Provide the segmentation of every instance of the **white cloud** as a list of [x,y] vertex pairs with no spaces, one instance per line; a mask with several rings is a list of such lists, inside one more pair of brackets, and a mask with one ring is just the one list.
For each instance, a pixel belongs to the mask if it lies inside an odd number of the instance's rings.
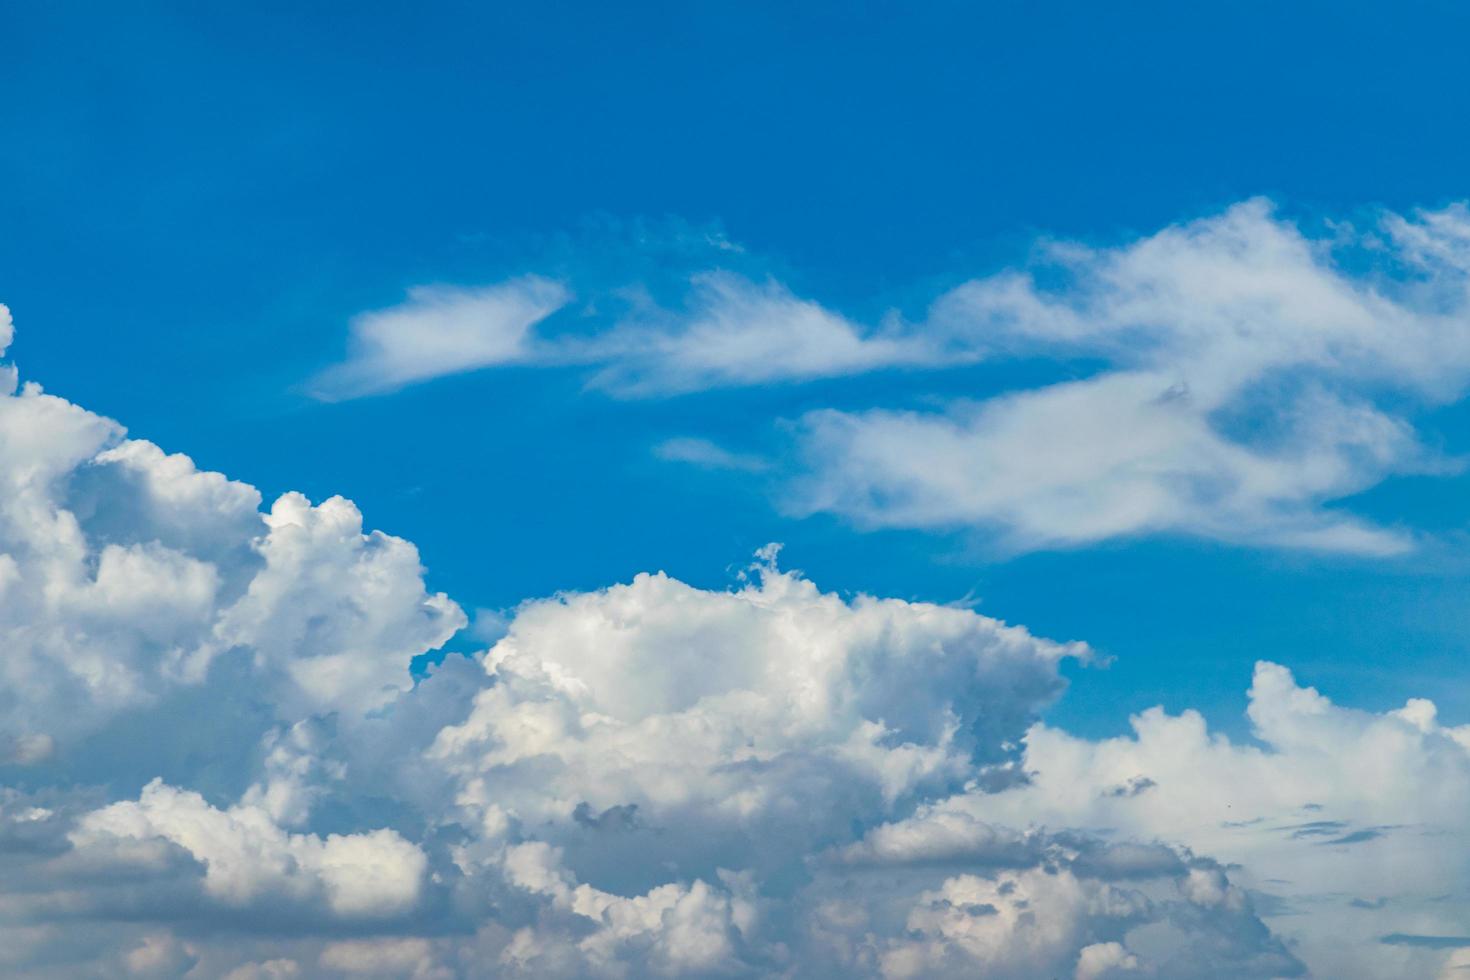
[[821,411],[804,418],[800,444],[809,470],[792,493],[797,510],[838,512],[871,527],[979,528],[1017,549],[1079,545],[1122,535],[1176,533],[1251,544],[1384,554],[1409,548],[1411,538],[1327,506],[1397,473],[1442,472],[1459,466],[1424,448],[1412,424],[1413,407],[1457,400],[1470,380],[1470,215],[1461,206],[1408,219],[1388,216],[1381,236],[1341,230],[1334,240],[1312,240],[1257,200],[1113,249],[1052,246],[1046,275],[1008,273],[960,286],[934,304],[927,327],[995,354],[1103,359],[1108,366],[1090,377],[946,406],[942,411]]
[[0,304],[0,356],[3,356],[13,340],[14,331],[12,315],[7,305]]
[[665,461],[687,463],[701,468],[759,472],[769,469],[772,463],[760,457],[747,454],[733,453],[706,439],[681,437],[665,440],[654,447],[654,455]]
[[574,933],[522,930],[501,955],[500,961],[508,970],[536,975],[565,970],[567,964],[602,975],[627,975],[633,966],[663,976],[702,975],[739,972],[737,946],[742,925],[754,924],[748,901],[698,879],[688,886],[676,882],[655,887],[646,894],[625,897],[576,882],[561,865],[561,851],[538,841],[512,846],[505,854],[504,864],[509,881],[527,891],[546,896],[554,907],[594,927],[578,940]]
[[[427,861],[419,849],[391,830],[322,837],[284,832],[264,809],[244,804],[224,811],[211,807],[199,794],[170,787],[157,780],[145,786],[138,800],[118,802],[83,816],[69,838],[81,853],[102,845],[159,840],[177,844],[204,868],[203,885],[208,896],[232,907],[284,902],[323,907],[342,918],[383,917],[410,910],[419,897]],[[124,847],[120,860],[125,863],[149,852]]]
[[694,276],[687,309],[674,313],[666,311],[621,323],[614,330],[585,342],[584,359],[600,365],[591,384],[624,396],[671,394],[723,387],[801,380],[860,373],[884,367],[935,364],[945,355],[924,338],[893,328],[871,332],[814,302],[794,296],[786,286],[772,280],[760,284],[728,272],[710,272]]
[[1406,533],[1380,528],[1320,504],[1366,489],[1391,473],[1437,469],[1408,426],[1363,403],[1348,403],[1320,391],[1280,410],[1277,420],[1288,428],[1280,444],[1267,448],[1231,441],[1211,425],[1210,411],[1168,375],[1121,372],[973,404],[956,404],[943,414],[873,411],[856,415],[832,411],[809,414],[800,433],[809,473],[795,483],[793,504],[801,512],[834,511],[871,527],[977,528],[992,533],[1006,546],[1017,550],[1086,544],[1126,534],[1183,533],[1241,543],[1389,555],[1411,547]]
[[528,276],[477,289],[421,285],[410,290],[407,302],[391,308],[359,314],[351,320],[348,359],[318,375],[312,386],[317,396],[329,401],[386,392],[436,377],[526,359],[531,348],[531,328],[569,302],[570,294],[562,284],[536,276]]
[[138,977],[178,977],[187,973],[197,962],[197,957],[189,944],[181,942],[170,933],[158,933],[145,936],[139,945],[127,952],[124,959],[127,975]]
[[1137,958],[1118,942],[1095,943],[1084,947],[1079,955],[1076,973],[1076,980],[1096,980],[1108,976],[1123,976],[1138,969],[1139,964]]
[[269,978],[330,976],[881,976],[1282,977],[1309,968],[1338,978],[1431,975],[1459,955],[1443,943],[1463,917],[1470,732],[1441,726],[1427,701],[1380,715],[1340,708],[1270,664],[1257,671],[1250,714],[1264,749],[1213,738],[1197,715],[1141,714],[1130,737],[1090,742],[1035,722],[1064,686],[1058,664],[1088,652],[963,609],[874,597],[841,598],[776,565],[773,548],[731,589],[706,591],[655,573],[601,590],[526,602],[509,614],[502,637],[472,659],[453,655],[415,683],[408,664],[466,624],[455,603],[429,592],[413,545],[365,528],[352,503],[284,495],[262,513],[259,492],[132,439],[112,422],[30,387],[0,397],[0,725],[7,757],[0,768],[0,964],[8,975],[43,978],[113,975]]
[[183,456],[168,456],[149,443],[124,438],[120,427],[30,386],[0,403],[0,628],[8,639],[0,670],[0,734],[12,757],[43,759],[54,749],[95,733],[111,721],[202,686],[219,659],[242,659],[285,722],[328,709],[359,719],[410,686],[404,659],[442,643],[464,623],[463,613],[445,596],[425,594],[417,552],[409,543],[380,533],[364,534],[356,507],[337,497],[314,507],[298,494],[286,494],[264,515],[256,489],[198,470]]
[[993,879],[964,874],[948,879],[936,890],[923,892],[906,919],[907,934],[882,955],[884,977],[900,978],[963,974],[1017,977],[1049,976],[1065,970],[1096,944],[1086,944],[1086,933],[1096,918],[1126,921],[1144,916],[1145,899],[1104,883],[1080,881],[1070,873],[1028,870],[1018,875],[1004,875]]
[[436,963],[436,955],[432,944],[424,938],[411,937],[364,940],[347,940],[331,943],[322,950],[318,962],[321,967],[352,977],[381,977],[405,980],[446,980],[454,975]]
[[[361,514],[351,502],[336,496],[315,507],[301,494],[285,493],[263,518],[268,530],[255,549],[264,562],[244,595],[222,615],[212,637],[217,648],[249,646],[258,667],[279,666],[290,680],[288,709],[301,713],[328,710],[369,712],[385,704],[410,685],[402,668],[409,658],[448,639],[466,620],[459,608],[444,595],[425,596],[419,584],[423,572],[416,549],[406,541],[381,534],[363,535]],[[324,607],[342,610],[336,617],[322,617]]]
[[[797,382],[896,368],[912,369],[905,385],[923,387],[923,370],[1017,357],[1053,362],[1066,380],[976,399],[948,399],[919,411],[886,407],[812,411],[797,422],[796,473],[783,499],[794,513],[834,512],[863,526],[975,530],[1014,550],[1078,546],[1121,536],[1174,533],[1250,545],[1385,555],[1411,548],[1412,532],[1373,524],[1336,505],[1396,474],[1455,472],[1463,463],[1430,449],[1414,425],[1421,410],[1459,400],[1470,378],[1470,211],[1461,205],[1407,217],[1387,214],[1368,232],[1333,225],[1326,237],[1311,237],[1259,199],[1109,249],[1045,242],[1035,266],[964,283],[939,297],[916,323],[890,312],[875,329],[861,325],[775,282],[718,270],[691,275],[689,293],[676,309],[643,302],[622,317],[599,318],[589,306],[584,328],[540,336],[535,326],[569,301],[566,287],[533,276],[479,290],[419,289],[401,306],[360,316],[353,323],[352,356],[319,380],[330,398],[375,393],[444,374],[495,364],[575,366],[588,373],[589,385],[620,397],[665,396],[719,388]],[[691,436],[660,447],[665,458],[733,469],[764,470],[761,460]]]
[[246,963],[237,966],[224,976],[224,980],[293,980],[301,975],[300,965],[294,960],[276,958],[267,961]]
[[933,364],[958,356],[896,327],[869,331],[812,301],[800,298],[776,280],[756,282],[737,274],[718,270],[692,275],[684,307],[671,311],[642,304],[632,313],[589,332],[539,336],[534,327],[571,301],[567,287],[537,276],[526,276],[476,290],[445,287],[415,287],[402,305],[358,315],[352,320],[348,360],[317,375],[311,390],[325,401],[385,393],[436,377],[497,365],[578,366],[590,372],[589,385],[620,397],[665,396],[709,389],[806,380],[859,373],[885,367]]
[[[630,585],[524,605],[483,662],[491,680],[463,723],[444,728],[431,754],[457,775],[477,825],[491,809],[548,834],[550,825],[584,842],[591,817],[605,815],[629,832],[597,846],[641,849],[654,828],[668,845],[688,846],[692,866],[714,867],[700,842],[717,828],[764,837],[764,860],[776,861],[856,819],[878,817],[918,795],[933,795],[989,769],[1001,779],[1028,719],[1062,690],[1056,662],[1085,648],[1053,644],[967,610],[862,597],[849,604],[769,565],[756,568],[756,579],[735,593],[703,592],[661,575],[638,575]],[[842,815],[830,812],[835,793],[842,794]]]
[[[980,855],[995,852],[988,824],[1113,828],[1114,835],[1174,842],[1231,864],[1231,877],[1266,900],[1280,917],[1270,920],[1318,974],[1343,977],[1429,975],[1444,952],[1427,945],[1379,943],[1383,935],[1438,936],[1462,934],[1463,897],[1454,898],[1470,869],[1470,845],[1461,818],[1470,802],[1470,729],[1441,727],[1431,703],[1415,699],[1399,710],[1376,714],[1339,707],[1274,663],[1260,663],[1250,690],[1249,717],[1261,746],[1238,745],[1210,732],[1194,711],[1172,716],[1154,708],[1133,718],[1133,735],[1093,742],[1038,724],[1026,737],[1025,768],[1034,775],[1028,784],[996,794],[962,794],[867,836],[865,853],[922,853],[927,846],[958,862],[969,845]],[[1219,904],[1227,895],[1209,872],[1188,885],[1195,904]]]

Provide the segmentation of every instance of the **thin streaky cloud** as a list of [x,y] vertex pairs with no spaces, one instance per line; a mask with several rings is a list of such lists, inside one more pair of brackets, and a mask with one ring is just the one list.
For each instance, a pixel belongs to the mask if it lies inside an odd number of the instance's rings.
[[522,362],[533,356],[532,328],[570,302],[571,294],[563,284],[538,276],[526,276],[486,287],[419,286],[409,290],[408,299],[400,305],[356,315],[350,323],[347,359],[317,374],[308,387],[320,400],[335,401],[385,393],[434,378],[492,366]]
[[[1036,265],[963,283],[939,296],[916,322],[892,314],[868,328],[778,283],[718,270],[692,274],[682,304],[672,310],[648,303],[605,321],[590,316],[581,330],[538,331],[539,324],[569,302],[569,287],[530,275],[480,290],[415,289],[407,303],[354,319],[350,359],[317,378],[323,398],[378,393],[447,373],[504,364],[568,367],[586,374],[588,386],[619,398],[651,399],[718,389],[787,384],[901,368],[904,377],[875,391],[923,390],[925,372],[1020,356],[1101,365],[1084,377],[973,400],[952,397],[922,412],[883,404],[809,411],[788,427],[796,442],[771,462],[786,479],[780,505],[791,514],[834,513],[863,528],[908,528],[977,534],[1008,552],[1075,547],[1123,537],[1172,534],[1240,545],[1387,557],[1414,549],[1415,531],[1366,521],[1341,502],[1396,476],[1458,473],[1464,461],[1433,450],[1415,426],[1419,411],[1459,400],[1470,381],[1470,217],[1463,205],[1405,216],[1386,214],[1366,232],[1339,225],[1314,238],[1259,198],[1107,249],[1049,240],[1037,249]],[[688,462],[751,469],[748,462],[677,442],[668,451]]]
[[761,472],[771,469],[771,461],[757,455],[732,452],[707,439],[687,437],[667,439],[655,445],[653,452],[656,457],[665,461],[684,463],[707,469],[752,472]]
[[795,513],[832,512],[865,526],[977,531],[1012,551],[1083,546],[1113,538],[1143,535],[1184,535],[1245,545],[1389,556],[1414,547],[1412,530],[1376,525],[1335,504],[1396,475],[1458,473],[1464,462],[1429,449],[1414,426],[1417,411],[1459,400],[1470,381],[1470,215],[1460,206],[1409,218],[1387,215],[1376,232],[1314,239],[1255,200],[1108,250],[1056,244],[1047,249],[1046,275],[1012,272],[962,285],[935,302],[929,322],[950,337],[970,337],[975,346],[1039,356],[1102,358],[1105,368],[1079,380],[1011,391],[982,401],[955,399],[935,410],[862,409],[810,411],[798,423],[799,473],[786,500]]

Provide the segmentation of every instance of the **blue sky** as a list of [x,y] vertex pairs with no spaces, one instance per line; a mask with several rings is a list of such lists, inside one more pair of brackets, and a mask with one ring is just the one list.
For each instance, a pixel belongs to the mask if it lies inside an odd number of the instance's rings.
[[[277,886],[322,915],[309,955],[162,813],[194,806],[203,821],[264,806],[285,848],[329,834],[399,832],[405,864],[453,879],[435,777],[492,846],[556,846],[544,881],[594,883],[609,903],[660,885],[638,848],[661,847],[674,882],[751,868],[760,894],[820,904],[843,889],[795,867],[886,859],[881,830],[976,821],[1111,829],[1176,851],[1160,886],[1241,918],[1210,919],[1220,976],[1346,975],[1333,935],[1385,935],[1353,968],[1400,974],[1470,965],[1469,849],[1444,856],[1401,841],[1470,800],[1470,8],[1444,3],[10,4],[0,11],[0,352],[24,380],[87,410],[10,397],[0,406],[0,485],[18,501],[29,469],[68,474],[23,520],[0,506],[0,553],[36,562],[16,574],[52,597],[63,526],[33,514],[77,514],[78,574],[100,591],[113,574],[155,590],[123,627],[79,600],[45,627],[7,618],[0,562],[0,636],[86,636],[139,669],[138,705],[99,708],[60,681],[32,696],[0,694],[0,851],[11,794],[72,821],[54,832],[79,849],[148,821],[209,869],[200,899],[225,915],[115,940],[221,977],[251,957],[351,975],[352,939],[379,935],[321,896],[338,894],[330,873]],[[485,737],[549,681],[517,659],[454,657],[411,693],[403,663],[421,675],[446,652],[475,655],[510,627],[516,656],[583,671],[599,697],[579,708],[631,724],[651,703],[670,710],[710,666],[680,671],[684,648],[773,651],[771,672],[871,628],[907,652],[1006,646],[988,616],[1026,627],[1027,667],[970,676],[928,660],[914,699],[974,727],[968,771],[938,768],[885,803],[852,789],[841,820],[787,832],[777,812],[726,825],[716,805],[664,800],[638,773],[607,785],[590,735],[541,793],[508,779],[499,803],[446,746]],[[498,850],[492,884],[384,899],[391,934],[369,957],[453,969],[434,936],[474,934],[457,964],[527,928],[544,950],[575,947],[517,902],[564,911],[565,896]],[[302,549],[293,606],[258,613],[222,603],[187,657],[172,632],[192,588],[225,594]],[[1367,863],[1334,865],[1209,832],[1190,837],[1197,797]],[[1083,925],[1059,958],[1004,969],[1113,976],[1149,949],[1111,927]],[[733,787],[709,775],[711,800],[740,790],[826,807],[810,790],[857,728],[787,745],[801,780]],[[335,686],[276,665],[334,644],[387,666]],[[1372,739],[1418,725],[1424,753],[1353,797]],[[198,722],[223,698],[253,721],[197,737],[209,749],[127,755]],[[853,975],[792,939],[762,947],[754,973],[807,962],[810,975]],[[1142,816],[1110,808],[1223,766],[1209,784]],[[885,975],[958,963],[899,938],[882,954]],[[134,436],[239,482],[184,475],[104,427],[117,419]],[[963,874],[922,886],[956,908],[1000,900]],[[372,746],[410,745],[434,776],[392,774]],[[761,841],[752,858],[638,820]],[[470,894],[508,910],[504,937],[472,916]],[[899,733],[934,754],[954,747],[925,720]],[[1236,745],[1228,754],[1179,718],[1197,711]],[[1007,783],[1024,732],[1038,783]],[[578,645],[602,629],[625,674]],[[29,729],[86,701],[73,732]],[[1450,869],[1376,888],[1385,867]],[[970,706],[944,700],[947,685],[993,685]],[[414,544],[361,537],[339,493],[359,507],[366,526]],[[37,953],[36,976],[67,976],[55,951]],[[1104,802],[1069,809],[1066,776]],[[923,602],[977,611],[936,625]],[[1170,745],[1199,746],[1200,763],[1177,763]]]
[[[840,519],[781,517],[757,481],[659,463],[649,448],[670,436],[727,437],[830,403],[906,404],[924,386],[986,391],[1009,385],[1005,370],[918,379],[888,372],[852,380],[624,404],[581,391],[576,371],[480,371],[376,399],[322,405],[302,396],[302,382],[341,355],[352,314],[395,304],[416,283],[482,284],[530,271],[613,287],[664,281],[730,258],[700,243],[714,233],[746,249],[739,263],[853,318],[918,308],[951,284],[1024,262],[1039,234],[1109,244],[1261,194],[1293,217],[1351,219],[1373,208],[1432,207],[1460,197],[1470,155],[1462,51],[1466,14],[1452,5],[1243,4],[1207,9],[1168,4],[802,5],[694,3],[610,9],[602,5],[483,6],[263,5],[209,11],[152,3],[106,14],[86,5],[19,5],[5,15],[0,288],[23,323],[14,355],[30,378],[125,422],[134,432],[273,491],[349,492],[375,525],[419,543],[436,585],[471,605],[496,608],[562,588],[585,588],[657,567],[708,586],[765,540],[785,541],[788,560],[834,588],[948,601],[978,597],[985,612],[1093,643],[1118,659],[1059,707],[1070,721],[1101,732],[1151,702],[1203,705],[1220,724],[1234,724],[1247,665],[1262,654],[1291,657],[1309,677],[1378,704],[1422,692],[1464,717],[1464,563],[1439,554],[1392,561],[1297,555],[1157,538],[999,559],[943,533],[858,533]],[[1408,479],[1373,489],[1365,505],[1390,519],[1451,536],[1462,527],[1463,481]],[[1452,449],[1464,448],[1464,413],[1446,408],[1433,430]]]

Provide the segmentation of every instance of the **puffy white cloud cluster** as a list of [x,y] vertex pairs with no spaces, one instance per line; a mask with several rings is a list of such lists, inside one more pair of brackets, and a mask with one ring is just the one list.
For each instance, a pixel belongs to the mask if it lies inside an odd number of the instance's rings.
[[1343,708],[1295,681],[1288,669],[1262,661],[1250,689],[1249,717],[1257,744],[1237,744],[1209,732],[1201,716],[1189,710],[1175,717],[1155,708],[1132,719],[1133,735],[1090,742],[1039,724],[1027,734],[1024,765],[1032,777],[1027,784],[999,794],[959,794],[872,833],[862,845],[879,853],[934,854],[945,861],[961,860],[965,852],[992,853],[997,847],[991,823],[1110,828],[1139,840],[1171,841],[1229,864],[1234,885],[1227,888],[1206,877],[1193,884],[1196,900],[1216,905],[1237,886],[1250,891],[1295,943],[1293,950],[1323,976],[1431,976],[1436,961],[1463,935],[1470,843],[1462,818],[1470,799],[1470,728],[1442,728],[1431,703],[1417,699],[1396,710],[1378,714]]
[[1453,966],[1466,850],[1455,821],[1470,796],[1469,735],[1439,726],[1425,701],[1382,716],[1343,710],[1266,665],[1253,685],[1251,716],[1265,749],[1212,738],[1196,716],[1141,715],[1132,737],[1090,743],[1039,724],[1038,714],[1063,692],[1059,663],[1089,654],[962,608],[825,593],[764,551],[740,583],[711,592],[654,573],[599,591],[528,601],[510,615],[504,637],[474,657],[452,656],[416,680],[409,661],[444,644],[467,620],[448,597],[429,593],[413,546],[364,528],[351,503],[286,494],[263,512],[258,492],[125,435],[118,425],[29,386],[0,395],[0,725],[0,972],[16,977],[445,978],[500,976],[1243,977],[1428,975]]
[[129,861],[140,843],[165,841],[185,850],[203,869],[204,893],[229,906],[242,906],[287,900],[312,906],[323,905],[330,914],[344,918],[388,916],[412,907],[419,897],[426,864],[423,852],[391,830],[323,838],[283,831],[267,808],[245,804],[222,811],[209,805],[199,794],[170,787],[156,779],[144,787],[138,800],[117,802],[83,816],[68,837],[78,852],[106,849],[121,850]]
[[119,426],[28,385],[0,403],[0,626],[8,639],[0,704],[0,734],[12,758],[38,761],[58,746],[96,735],[103,727],[202,685],[225,660],[248,673],[279,719],[292,722],[331,710],[359,718],[410,687],[403,660],[446,641],[465,621],[448,597],[425,594],[416,548],[400,539],[362,532],[362,517],[352,503],[335,497],[315,507],[298,494],[286,494],[262,515],[255,489],[196,469],[185,456],[167,456],[148,442],[125,440]]
[[[1056,662],[1085,648],[1057,645],[966,610],[861,597],[850,604],[766,563],[754,569],[759,580],[729,594],[701,591],[659,574],[599,592],[525,604],[483,662],[491,680],[464,721],[441,731],[430,754],[463,781],[466,795],[535,823],[558,819],[574,827],[594,820],[688,825],[704,837],[717,828],[748,834],[770,822],[782,836],[829,834],[834,791],[843,795],[839,824],[889,811],[918,795],[935,795],[979,776],[1008,777],[1012,745],[1036,711],[1061,691]],[[523,781],[532,794],[520,799],[515,786]]]

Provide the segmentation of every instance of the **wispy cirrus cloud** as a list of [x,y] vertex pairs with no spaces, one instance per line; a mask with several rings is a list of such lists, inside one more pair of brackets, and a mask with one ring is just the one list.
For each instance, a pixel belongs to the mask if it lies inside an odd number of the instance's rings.
[[404,304],[359,314],[351,320],[346,360],[317,374],[307,386],[314,396],[329,402],[391,392],[415,383],[485,367],[523,362],[534,355],[533,327],[567,304],[572,296],[563,284],[538,276],[527,276],[480,288],[422,286],[411,289]]
[[[1254,546],[1391,556],[1414,547],[1413,530],[1375,524],[1337,503],[1396,475],[1456,473],[1463,462],[1436,451],[1416,427],[1422,411],[1459,400],[1470,382],[1470,216],[1464,205],[1406,216],[1385,213],[1366,231],[1335,224],[1314,238],[1260,199],[1109,248],[1043,241],[1032,265],[963,283],[939,296],[916,321],[892,313],[866,327],[774,281],[718,269],[689,275],[681,301],[669,307],[649,301],[545,323],[571,301],[569,287],[531,276],[481,290],[419,289],[405,304],[355,319],[350,359],[317,379],[326,398],[378,393],[443,374],[508,363],[580,370],[590,387],[620,398],[653,398],[905,369],[866,406],[810,411],[794,421],[790,451],[771,459],[789,512],[840,514],[862,527],[976,532],[1011,551],[1064,548],[1135,535],[1183,535]],[[1081,376],[974,397],[928,398],[926,372],[1018,358],[1054,362]],[[705,465],[757,457],[689,434],[659,454]]]
[[960,356],[896,322],[876,329],[867,329],[811,300],[801,298],[777,281],[756,282],[737,274],[716,271],[693,275],[684,307],[678,311],[654,310],[623,320],[607,333],[589,338],[579,349],[582,359],[595,367],[589,384],[622,397],[669,395],[719,388],[795,382],[858,374],[891,367],[940,366]]
[[320,399],[333,400],[388,393],[413,383],[481,368],[514,364],[554,367],[574,366],[587,372],[588,386],[620,398],[664,397],[712,389],[795,382],[855,374],[887,367],[939,365],[956,356],[901,328],[868,330],[810,300],[802,299],[776,280],[756,281],[734,272],[715,270],[690,275],[682,305],[675,311],[644,304],[608,323],[593,316],[578,329],[547,333],[536,328],[573,299],[568,287],[538,276],[522,277],[484,288],[416,287],[404,304],[359,315],[351,321],[348,359],[319,373],[310,388]]
[[754,473],[769,470],[772,465],[770,461],[757,455],[733,453],[706,439],[687,437],[680,437],[664,440],[653,447],[655,457],[666,461],[684,463],[705,469],[745,471]]
[[1453,472],[1461,465],[1425,446],[1414,426],[1416,411],[1460,399],[1470,378],[1470,213],[1460,206],[1410,219],[1388,214],[1371,233],[1338,228],[1331,237],[1312,240],[1258,199],[1114,248],[1051,245],[1039,269],[969,282],[940,298],[930,312],[931,329],[987,349],[1038,356],[1099,358],[1105,366],[1086,377],[923,410],[816,411],[801,419],[799,443],[806,468],[790,499],[797,510],[839,512],[868,527],[976,528],[1017,549],[1076,546],[1123,535],[1184,534],[1246,544],[1377,554],[1403,552],[1413,541],[1405,531],[1379,527],[1327,504],[1367,489],[1393,474]]

